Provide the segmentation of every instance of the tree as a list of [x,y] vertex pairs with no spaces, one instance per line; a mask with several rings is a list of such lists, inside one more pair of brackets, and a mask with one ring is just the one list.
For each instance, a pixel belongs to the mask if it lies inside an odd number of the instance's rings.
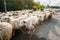
[[44,5],[40,5],[40,9],[41,11],[44,10],[45,6]]
[[[15,11],[15,10],[22,10],[22,9],[33,9],[33,6],[34,8],[39,9],[40,4],[39,3],[34,2],[34,0],[0,0],[0,11],[4,11],[5,10],[5,13],[6,11],[11,11],[12,10]],[[8,7],[6,8],[6,7]],[[7,3],[7,4],[6,3]],[[35,7],[34,6],[35,6]]]
[[4,0],[4,4],[5,14],[7,11],[6,4],[6,0]]

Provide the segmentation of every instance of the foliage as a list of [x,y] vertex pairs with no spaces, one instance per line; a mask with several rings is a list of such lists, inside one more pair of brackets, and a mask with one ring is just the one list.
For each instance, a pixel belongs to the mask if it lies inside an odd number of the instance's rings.
[[45,6],[44,5],[40,5],[40,10],[44,10]]
[[[34,0],[6,0],[6,4],[7,8],[8,11],[15,10],[13,11],[17,10],[28,9],[40,9],[38,8],[43,9],[44,9],[44,8],[43,4],[41,7],[39,3],[34,2]],[[4,11],[4,0],[0,0],[0,11]]]

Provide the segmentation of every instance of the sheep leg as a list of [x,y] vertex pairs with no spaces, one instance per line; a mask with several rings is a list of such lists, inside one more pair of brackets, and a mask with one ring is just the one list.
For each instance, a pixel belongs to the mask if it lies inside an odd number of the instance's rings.
[[43,24],[42,20],[41,23],[42,24]]
[[39,25],[43,24],[41,20],[38,21]]
[[36,29],[37,27],[38,26],[33,24],[33,25]]
[[32,36],[32,33],[30,33],[30,40]]
[[15,29],[12,34],[13,37],[15,34]]
[[32,32],[30,31],[29,30],[30,40],[32,36]]
[[24,34],[24,32],[20,27],[20,29]]

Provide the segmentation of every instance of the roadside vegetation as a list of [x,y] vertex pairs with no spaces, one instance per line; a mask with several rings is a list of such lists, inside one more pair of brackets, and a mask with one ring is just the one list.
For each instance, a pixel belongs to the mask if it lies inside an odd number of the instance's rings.
[[[44,9],[44,5],[40,5],[40,3],[38,2],[34,2],[34,0],[6,0],[6,5],[7,11],[11,11],[12,9],[12,11],[21,10],[28,9],[32,9],[36,10],[39,9],[43,10]],[[4,11],[5,7],[4,9],[4,0],[0,0],[0,11]]]

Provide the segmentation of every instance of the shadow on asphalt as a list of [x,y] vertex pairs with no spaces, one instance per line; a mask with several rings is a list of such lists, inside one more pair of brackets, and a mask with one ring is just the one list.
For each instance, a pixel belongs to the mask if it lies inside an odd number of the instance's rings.
[[48,40],[44,37],[39,38],[37,35],[32,34],[31,39],[29,34],[21,34],[20,32],[16,31],[16,33],[14,37],[13,36],[11,40]]
[[[57,37],[58,39],[60,34],[59,31],[60,33],[60,21],[57,19],[53,18],[53,19],[46,21],[41,25],[38,27],[34,33],[35,34],[36,34],[41,38],[42,37],[46,37],[48,40],[53,39],[51,40],[56,39],[58,40]],[[53,33],[53,35],[50,34]],[[53,37],[52,38],[52,36],[53,36]],[[56,38],[55,38],[55,37],[56,37]]]

